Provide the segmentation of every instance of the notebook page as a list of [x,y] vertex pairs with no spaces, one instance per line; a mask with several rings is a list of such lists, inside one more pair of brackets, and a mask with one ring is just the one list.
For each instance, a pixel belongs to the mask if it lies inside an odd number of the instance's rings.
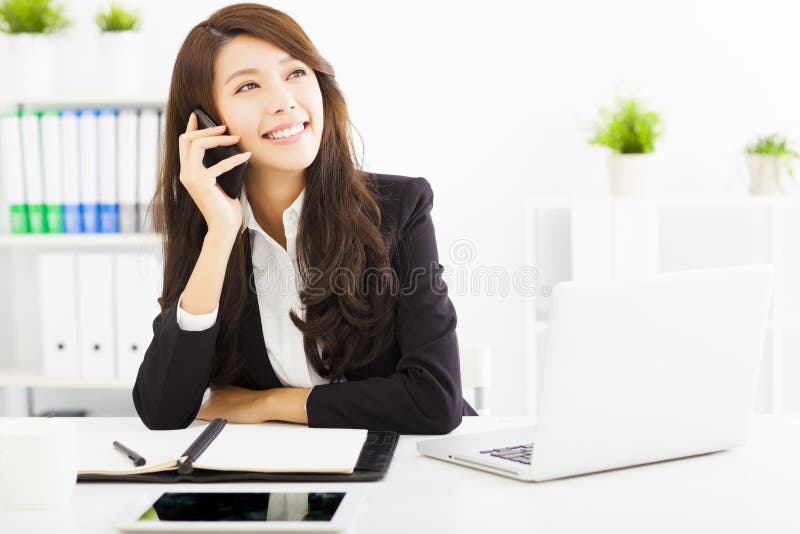
[[[150,430],[143,425],[139,428],[122,427],[118,428],[94,426],[83,428],[78,433],[78,474],[135,474],[162,471],[176,467],[178,458],[200,434],[208,423],[204,423],[184,429],[160,431]],[[137,468],[127,456],[113,447],[113,441],[118,441],[144,457],[147,463],[143,466]]]
[[367,429],[336,429],[314,428],[286,423],[269,422],[261,424],[228,424],[193,465],[197,468],[233,471],[275,472],[343,473],[353,473],[367,434]]

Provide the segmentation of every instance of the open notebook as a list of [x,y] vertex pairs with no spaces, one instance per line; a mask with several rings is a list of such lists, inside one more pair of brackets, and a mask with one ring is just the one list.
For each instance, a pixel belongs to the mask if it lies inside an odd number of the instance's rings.
[[[366,429],[329,429],[313,428],[285,423],[270,422],[262,424],[225,424],[217,435],[211,439],[206,448],[192,462],[195,469],[265,473],[353,473],[368,434]],[[122,476],[178,470],[182,455],[197,439],[208,425],[201,424],[178,430],[154,431],[144,427],[131,429],[95,428],[78,434],[78,475],[111,475]],[[130,459],[112,446],[116,440],[146,458],[146,464],[136,468]]]

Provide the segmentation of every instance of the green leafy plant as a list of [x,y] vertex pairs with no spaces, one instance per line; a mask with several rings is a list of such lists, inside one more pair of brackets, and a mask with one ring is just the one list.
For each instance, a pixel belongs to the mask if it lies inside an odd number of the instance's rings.
[[26,33],[53,33],[64,29],[71,25],[72,21],[63,15],[63,5],[52,0],[1,0],[0,5],[0,31],[11,34]]
[[785,137],[779,134],[775,133],[770,135],[760,137],[751,145],[747,147],[747,152],[751,154],[762,154],[780,156],[786,155],[795,158],[800,157],[798,152],[788,147]]
[[758,155],[773,156],[774,174],[777,178],[779,175],[779,162],[782,162],[789,177],[796,186],[798,183],[794,175],[794,160],[800,157],[800,153],[789,147],[785,137],[777,133],[759,137],[755,142],[746,148],[747,153]]
[[128,10],[118,5],[114,2],[111,2],[110,9],[105,12],[99,12],[96,17],[96,23],[102,32],[114,32],[129,31],[138,29],[140,18],[139,14],[131,10]]
[[595,125],[595,136],[590,140],[590,144],[605,146],[620,154],[640,154],[653,152],[655,142],[663,133],[662,121],[658,113],[646,109],[637,99],[626,97],[618,97],[615,108],[610,110],[605,108],[600,109],[599,119]]

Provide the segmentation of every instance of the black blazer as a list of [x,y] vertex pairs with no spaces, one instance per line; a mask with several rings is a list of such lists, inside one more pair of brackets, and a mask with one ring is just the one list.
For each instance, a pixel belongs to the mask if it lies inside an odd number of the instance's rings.
[[[459,425],[463,415],[478,415],[462,397],[458,345],[456,333],[457,316],[441,274],[434,228],[431,216],[433,192],[426,178],[373,174],[379,190],[383,235],[398,240],[397,253],[393,254],[391,263],[400,280],[409,280],[409,272],[416,274],[415,290],[404,292],[397,301],[394,342],[370,364],[346,374],[347,381],[315,386],[308,397],[306,408],[309,427],[360,428],[416,434],[446,434]],[[135,407],[144,424],[151,429],[185,428],[194,420],[210,381],[210,367],[220,324],[219,316],[213,326],[203,331],[183,331],[177,325],[177,299],[163,316],[159,314],[153,321],[153,337],[140,366],[132,394]],[[269,362],[255,292],[248,291],[246,309],[239,337],[240,349],[246,358],[242,378],[235,384],[250,389],[261,390],[283,387]],[[253,272],[248,235],[245,239],[248,276]]]

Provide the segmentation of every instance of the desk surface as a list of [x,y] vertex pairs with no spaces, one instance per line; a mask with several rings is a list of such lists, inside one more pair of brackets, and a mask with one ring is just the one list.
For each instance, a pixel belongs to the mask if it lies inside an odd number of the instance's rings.
[[[33,512],[0,510],[0,521],[4,532],[65,532],[85,534],[115,532],[112,526],[132,502],[146,492],[212,489],[326,491],[356,487],[369,493],[350,532],[366,533],[451,532],[620,532],[650,533],[723,532],[727,534],[747,532],[800,532],[799,492],[800,482],[800,415],[761,415],[753,417],[750,439],[744,447],[718,453],[542,483],[526,483],[420,456],[416,451],[416,442],[432,436],[402,435],[393,462],[384,480],[374,483],[281,484],[277,483],[218,484],[209,485],[173,484],[168,485],[79,483],[69,509],[56,512]],[[466,417],[454,434],[531,424],[532,417]],[[81,425],[104,424],[105,418],[75,419]]]

